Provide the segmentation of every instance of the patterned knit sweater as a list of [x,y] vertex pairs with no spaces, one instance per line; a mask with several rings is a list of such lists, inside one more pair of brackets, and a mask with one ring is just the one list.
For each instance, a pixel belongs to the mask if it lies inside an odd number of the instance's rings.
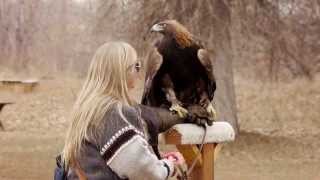
[[[162,122],[157,120],[158,116],[149,108],[140,106],[136,108],[125,106],[120,113],[116,108],[109,111],[104,117],[101,130],[96,137],[84,142],[81,148],[81,157],[77,157],[76,160],[85,179],[92,180],[116,180],[120,179],[141,180],[164,180],[171,176],[174,168],[172,162],[165,159],[159,160],[148,143],[149,139],[150,129],[157,129],[154,131],[158,132],[161,125],[154,122]],[[80,179],[75,168],[69,168],[68,175],[68,179],[73,180]],[[143,120],[148,117],[148,121]],[[151,122],[151,118],[155,118]]]

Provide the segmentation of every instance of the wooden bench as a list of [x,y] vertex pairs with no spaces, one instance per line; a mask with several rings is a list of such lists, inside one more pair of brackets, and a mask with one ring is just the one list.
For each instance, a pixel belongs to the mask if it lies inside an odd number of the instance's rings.
[[37,80],[1,80],[0,83],[0,89],[5,90],[7,90],[19,92],[32,92],[37,85],[38,87],[39,81]]
[[[190,180],[214,180],[214,165],[215,155],[218,149],[217,146],[221,143],[229,142],[235,140],[235,133],[232,127],[229,123],[225,122],[214,122],[213,126],[207,127],[207,132],[206,137],[204,141],[205,143],[203,149],[193,170],[190,176]],[[199,152],[199,149],[197,145],[201,144],[202,139],[204,134],[204,130],[203,128],[193,124],[179,124],[174,126],[164,134],[165,144],[171,144],[176,145],[178,150],[181,152],[185,159],[188,166],[189,167],[197,156]]]

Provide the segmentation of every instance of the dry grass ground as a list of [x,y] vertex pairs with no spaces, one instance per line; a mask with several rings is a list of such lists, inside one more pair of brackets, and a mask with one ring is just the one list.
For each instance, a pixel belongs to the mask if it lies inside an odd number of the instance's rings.
[[305,79],[298,79],[280,83],[263,83],[259,81],[236,79],[236,87],[239,115],[239,122],[243,130],[260,133],[270,136],[282,136],[296,138],[303,138],[311,135],[319,135],[320,131],[320,76],[316,76],[314,80],[310,81]]
[[[289,82],[276,84],[262,83],[258,81],[245,80],[236,77],[236,86],[241,132],[237,140],[233,143],[225,145],[216,163],[216,179],[245,180],[316,180],[320,178],[320,144],[318,140],[320,136],[320,82],[318,77],[313,81],[307,81],[302,79]],[[1,120],[7,130],[0,133],[0,179],[24,179],[52,179],[55,155],[61,150],[67,125],[67,117],[78,90],[81,84],[81,80],[63,78],[63,80],[42,80],[40,85],[34,93],[24,94],[0,91],[0,100],[9,99],[16,103],[4,108],[0,115]]]

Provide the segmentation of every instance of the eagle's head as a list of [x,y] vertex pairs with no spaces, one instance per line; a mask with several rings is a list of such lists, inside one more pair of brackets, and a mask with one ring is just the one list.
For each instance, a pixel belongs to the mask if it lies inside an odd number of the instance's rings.
[[160,33],[165,36],[169,37],[174,38],[179,45],[184,48],[184,47],[188,47],[191,46],[192,42],[192,34],[181,24],[178,21],[174,20],[166,20],[162,21],[153,25],[151,29],[151,32],[156,32]]

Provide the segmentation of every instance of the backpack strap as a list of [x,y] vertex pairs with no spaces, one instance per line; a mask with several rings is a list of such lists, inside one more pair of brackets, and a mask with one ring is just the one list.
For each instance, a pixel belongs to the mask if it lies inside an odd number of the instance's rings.
[[56,166],[54,174],[54,180],[67,180],[67,172],[65,168],[64,164],[61,159],[61,154],[59,154],[56,158]]
[[[61,154],[59,154],[56,158],[56,166],[54,174],[54,180],[67,180],[68,172],[69,168],[66,168],[64,162],[62,162]],[[79,179],[80,180],[87,180],[85,173],[80,166],[80,164],[72,158],[71,163],[72,168],[74,169]]]
[[75,165],[74,168],[79,179],[80,180],[87,180],[87,178],[84,171],[82,169],[77,161],[75,161]]

